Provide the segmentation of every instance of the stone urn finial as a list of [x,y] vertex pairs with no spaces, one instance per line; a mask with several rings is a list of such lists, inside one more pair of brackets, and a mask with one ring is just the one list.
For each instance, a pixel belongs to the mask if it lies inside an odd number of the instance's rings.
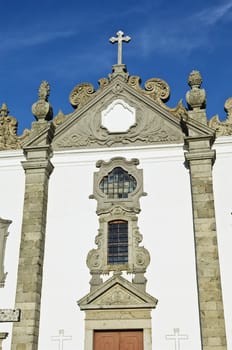
[[42,122],[51,120],[53,117],[53,112],[52,107],[48,101],[48,99],[50,92],[50,86],[48,82],[46,81],[42,81],[38,92],[39,100],[32,105],[32,112],[38,122]]
[[202,78],[200,72],[196,70],[193,70],[190,74],[188,80],[188,85],[192,88],[200,88],[202,83]]
[[193,70],[190,74],[188,78],[188,85],[190,86],[191,90],[187,91],[186,95],[186,99],[188,106],[189,109],[188,114],[194,119],[206,125],[207,123],[206,110],[205,112],[206,102],[206,93],[204,89],[201,89],[202,79],[200,72],[196,70]]
[[206,100],[206,93],[204,89],[201,89],[202,79],[200,72],[196,70],[193,70],[190,74],[188,80],[188,84],[191,88],[192,89],[188,91],[186,95],[186,99],[188,106],[190,110],[196,110],[203,109],[205,108]]

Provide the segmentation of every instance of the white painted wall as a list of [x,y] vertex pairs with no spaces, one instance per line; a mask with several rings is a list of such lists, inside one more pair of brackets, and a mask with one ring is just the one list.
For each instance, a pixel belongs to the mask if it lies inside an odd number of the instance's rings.
[[232,170],[232,137],[222,137],[217,139],[215,143],[216,155],[216,161],[213,169],[214,181],[215,204],[217,225],[217,229],[219,249],[219,255],[221,270],[221,275],[223,291],[224,312],[225,316],[228,348],[230,350],[232,349],[232,287],[231,278],[232,256]]
[[[14,309],[15,305],[15,295],[17,279],[17,275],[19,251],[23,205],[24,193],[24,171],[21,165],[21,160],[25,160],[22,151],[0,151],[0,215],[2,218],[12,220],[12,223],[9,227],[9,233],[6,244],[5,259],[5,271],[9,273],[6,278],[5,288],[0,288],[0,309],[4,309],[9,308]],[[9,337],[3,342],[3,349],[10,349],[12,323],[0,323],[0,332],[9,332]]]
[[84,339],[84,315],[76,305],[76,301],[88,293],[90,276],[86,264],[86,257],[89,250],[96,247],[94,241],[98,226],[98,218],[95,213],[97,201],[88,199],[93,190],[93,172],[98,170],[95,166],[96,161],[100,159],[108,160],[116,156],[123,156],[128,159],[138,158],[144,174],[144,189],[149,195],[141,199],[142,212],[139,216],[139,226],[144,238],[142,244],[149,249],[152,259],[147,274],[148,282],[147,289],[150,294],[159,299],[157,309],[153,311],[153,338],[154,348],[161,349],[174,349],[174,343],[165,339],[165,335],[173,333],[173,328],[180,328],[180,333],[187,334],[189,339],[185,341],[189,350],[200,349],[200,344],[193,239],[191,202],[188,171],[184,166],[183,150],[181,146],[139,147],[135,149],[111,149],[80,152],[76,151],[55,153],[52,163],[56,166],[50,180],[49,191],[48,218],[45,263],[45,272],[43,286],[43,296],[41,316],[40,350],[53,350],[58,349],[58,343],[52,340],[52,336],[57,335],[60,329],[64,329],[66,336],[72,336],[72,341],[66,341],[64,345],[65,350],[83,349]]
[[[173,334],[173,328],[179,328],[181,334],[187,335],[188,339],[181,342],[184,348],[191,350],[200,350],[200,339],[196,282],[189,172],[184,166],[184,157],[182,147],[176,145],[162,146],[112,149],[56,152],[52,160],[55,168],[51,176],[49,188],[48,216],[41,314],[40,350],[58,350],[58,342],[52,340],[52,336],[58,335],[59,330],[64,329],[65,335],[72,336],[72,340],[64,341],[64,350],[83,349],[84,339],[84,313],[79,310],[76,301],[88,293],[90,276],[86,264],[86,257],[89,250],[95,247],[94,241],[98,227],[98,218],[95,213],[97,201],[88,199],[93,190],[93,172],[98,170],[95,166],[96,161],[100,159],[108,160],[116,156],[123,156],[128,159],[139,158],[144,177],[144,191],[149,194],[141,199],[141,211],[138,222],[143,238],[142,244],[148,249],[151,255],[151,262],[146,275],[148,280],[147,291],[159,300],[157,307],[152,313],[153,335],[153,349],[174,350],[174,341],[165,339],[165,335]],[[10,233],[7,242],[5,262],[5,269],[8,273],[5,288],[0,288],[0,308],[14,308],[18,254],[19,248],[24,187],[24,172],[20,163],[23,158],[22,152],[16,151],[0,152],[0,217],[14,221],[9,229]],[[229,169],[232,162],[232,137],[216,141],[217,158],[214,168],[214,182],[218,237],[222,270],[222,279],[225,314],[227,325],[228,349],[232,350],[232,305],[231,298],[232,292],[230,267],[232,263],[231,249],[232,245],[232,183],[232,178]],[[11,324],[1,323],[0,331],[11,331]],[[10,350],[10,336],[4,342],[3,350]]]

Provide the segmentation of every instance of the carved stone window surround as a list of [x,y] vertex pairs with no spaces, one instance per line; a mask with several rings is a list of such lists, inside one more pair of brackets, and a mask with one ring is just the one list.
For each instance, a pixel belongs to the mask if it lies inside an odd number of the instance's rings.
[[[108,274],[112,271],[117,272],[126,271],[129,273],[134,274],[133,283],[143,290],[145,290],[146,280],[144,276],[146,269],[150,262],[150,256],[148,251],[143,247],[139,246],[142,239],[137,223],[138,219],[137,215],[140,211],[140,207],[139,200],[141,196],[146,194],[143,191],[143,178],[142,169],[138,169],[137,166],[139,163],[138,159],[133,159],[129,161],[121,157],[115,157],[108,162],[102,161],[98,161],[96,165],[100,170],[94,173],[94,185],[93,194],[89,197],[97,200],[97,214],[99,217],[99,227],[98,234],[95,239],[95,242],[98,247],[89,251],[87,258],[87,266],[89,267],[92,278],[90,282],[91,290],[93,290],[102,284],[101,274]],[[124,264],[108,264],[108,228],[109,222],[120,220],[127,221],[128,225],[128,262]],[[102,179],[108,176],[116,167],[120,167],[126,172],[135,179],[136,186],[134,190],[128,194],[128,198],[108,198],[108,195],[102,191],[101,185]]]

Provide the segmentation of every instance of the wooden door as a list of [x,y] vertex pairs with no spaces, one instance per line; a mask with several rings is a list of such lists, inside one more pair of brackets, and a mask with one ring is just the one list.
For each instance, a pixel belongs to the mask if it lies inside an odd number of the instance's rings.
[[143,350],[143,331],[139,331],[135,330],[137,331],[95,331],[94,334],[94,350]]

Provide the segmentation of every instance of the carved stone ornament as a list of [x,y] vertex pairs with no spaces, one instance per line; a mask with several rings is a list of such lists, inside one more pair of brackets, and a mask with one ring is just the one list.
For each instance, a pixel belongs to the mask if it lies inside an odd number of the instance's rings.
[[8,228],[12,221],[0,218],[0,287],[4,287],[7,274],[4,269],[4,260],[5,254],[6,242],[8,235]]
[[140,77],[136,76],[130,76],[128,81],[128,85],[134,88],[138,91],[154,100],[155,101],[159,103],[162,101],[164,102],[168,101],[168,100],[170,96],[170,89],[168,85],[165,81],[158,78],[152,78],[146,81],[144,85],[144,90],[140,87],[141,81]]
[[230,98],[229,98],[225,101],[224,108],[227,114],[225,121],[220,121],[219,116],[217,115],[213,116],[209,121],[209,127],[210,127],[216,131],[216,136],[231,136],[232,134],[232,97]]
[[[104,89],[112,83],[112,89],[111,91],[117,95],[123,91],[123,84],[126,83],[131,87],[144,96],[148,97],[179,118],[180,118],[183,113],[186,114],[186,110],[181,100],[175,108],[171,108],[163,103],[168,102],[170,95],[170,89],[168,84],[163,80],[159,78],[152,78],[146,81],[143,89],[141,86],[141,78],[137,76],[129,76],[125,64],[117,64],[112,66],[113,73],[109,75],[109,78],[102,78],[98,81],[99,85],[99,89],[95,90],[93,85],[86,82],[78,84],[70,93],[69,100],[72,106],[76,109],[76,108],[80,109],[96,96]],[[114,77],[120,77],[120,83],[119,81],[114,85]]]
[[200,72],[195,70],[191,72],[189,76],[188,83],[191,88],[191,90],[186,93],[186,100],[190,109],[192,110],[205,108],[206,98],[206,93],[204,89],[200,89],[202,82],[202,78]]
[[67,121],[67,117],[69,116],[65,115],[64,114],[60,109],[58,113],[56,116],[55,116],[52,122],[55,127],[59,126],[59,125],[63,124],[63,121],[64,123],[66,119]]
[[[126,314],[129,319],[134,319],[127,313],[130,312],[136,313],[137,316],[136,310],[143,309],[143,310],[148,309],[155,308],[157,304],[158,300],[153,297],[147,293],[136,288],[132,283],[128,281],[124,278],[120,276],[114,276],[103,283],[101,287],[96,290],[91,292],[80,300],[79,299],[78,304],[82,310],[93,310],[91,313],[93,317],[93,312],[100,310],[95,315],[97,320],[100,311],[107,310],[104,315],[108,320],[110,315],[114,318],[116,314],[108,312],[111,310],[123,309],[121,314],[117,314],[119,318],[125,318]],[[101,317],[102,320],[105,317]]]
[[39,100],[32,105],[32,112],[35,117],[37,121],[42,122],[51,120],[53,117],[53,113],[52,108],[49,102],[48,103],[48,99],[50,92],[50,86],[48,82],[43,80],[39,88],[38,97],[39,95]]
[[106,292],[103,296],[98,298],[95,303],[97,305],[133,305],[137,304],[137,305],[141,302],[140,298],[137,297],[131,293],[130,293],[123,288],[119,285],[114,286],[110,291]]
[[[138,159],[127,160],[122,157],[116,157],[107,162],[100,159],[96,164],[96,167],[99,168],[99,171],[94,173],[94,179],[93,194],[89,197],[97,200],[97,214],[99,215],[103,213],[106,213],[112,210],[112,205],[116,203],[116,207],[114,208],[116,215],[119,209],[118,206],[128,211],[131,211],[135,213],[139,213],[140,209],[139,201],[140,197],[146,195],[143,190],[143,173],[142,169],[138,169],[139,161]],[[103,193],[100,188],[100,184],[101,180],[111,172],[115,167],[120,167],[126,171],[129,174],[135,178],[137,185],[134,191],[128,194],[128,198],[120,198],[115,199],[111,198],[108,198],[107,194]]]
[[24,130],[24,132],[22,136],[18,137],[17,135],[17,131],[18,123],[16,118],[11,116],[9,116],[9,111],[7,106],[4,102],[0,110],[0,150],[8,150],[21,148],[22,143],[26,138],[29,134],[29,130]]
[[[142,241],[142,236],[139,232],[139,229],[137,225],[137,218],[134,214],[128,213],[122,210],[120,215],[118,209],[118,214],[114,214],[114,211],[108,214],[106,214],[99,220],[100,226],[98,233],[95,239],[95,242],[98,248],[90,250],[87,257],[87,265],[90,270],[91,274],[95,271],[100,274],[107,274],[111,271],[126,271],[129,273],[138,273],[140,272],[145,273],[148,266],[150,262],[150,255],[147,249],[138,245]],[[128,263],[125,265],[109,265],[107,261],[107,227],[108,222],[123,219],[128,221],[128,238],[129,244]],[[138,240],[138,234],[141,240]]]
[[[101,169],[94,173],[94,185],[93,194],[89,197],[97,200],[97,215],[99,215],[99,227],[98,234],[95,239],[96,249],[91,249],[87,257],[87,265],[92,276],[90,283],[92,291],[100,286],[103,282],[100,276],[103,274],[107,274],[112,271],[117,274],[124,270],[134,275],[133,282],[140,290],[145,290],[146,281],[144,274],[150,262],[150,255],[146,248],[140,246],[142,239],[137,223],[138,219],[136,214],[140,212],[139,198],[145,194],[143,191],[143,178],[142,169],[138,169],[137,166],[139,163],[138,159],[133,159],[129,161],[121,157],[116,157],[107,162],[102,160],[97,162],[96,166]],[[122,221],[126,226],[126,231],[127,241],[126,245],[127,249],[126,258],[126,262],[113,263],[109,262],[108,245],[108,232],[110,223],[117,223]],[[112,186],[118,189],[118,195],[112,195]],[[120,172],[114,173],[115,169]],[[125,175],[125,182],[122,182]],[[122,187],[124,191],[122,196]],[[116,180],[115,185],[112,183]]]
[[202,83],[202,79],[201,75],[199,71],[193,70],[190,74],[188,80],[188,84],[191,88],[191,90],[186,93],[186,100],[189,108],[188,115],[192,118],[206,125],[207,125],[207,120],[205,108],[206,106],[206,94],[205,90],[200,88]]
[[82,83],[78,85],[71,91],[69,99],[72,106],[75,108],[79,107],[80,108],[87,103],[91,96],[95,91],[95,90],[92,84],[88,83]]
[[[90,113],[84,117],[80,118],[76,124],[53,142],[53,149],[78,148],[83,148],[105,147],[135,145],[147,145],[159,143],[178,143],[183,142],[183,134],[181,130],[164,120],[159,114],[144,106],[144,109],[133,101],[125,98],[125,103],[131,106],[136,110],[136,122],[125,132],[111,132],[102,126],[102,111],[106,109],[106,107],[102,107],[100,104],[92,107]],[[178,114],[181,110],[181,105],[178,108],[172,111],[173,114]],[[112,104],[113,99],[109,99],[108,106]]]

